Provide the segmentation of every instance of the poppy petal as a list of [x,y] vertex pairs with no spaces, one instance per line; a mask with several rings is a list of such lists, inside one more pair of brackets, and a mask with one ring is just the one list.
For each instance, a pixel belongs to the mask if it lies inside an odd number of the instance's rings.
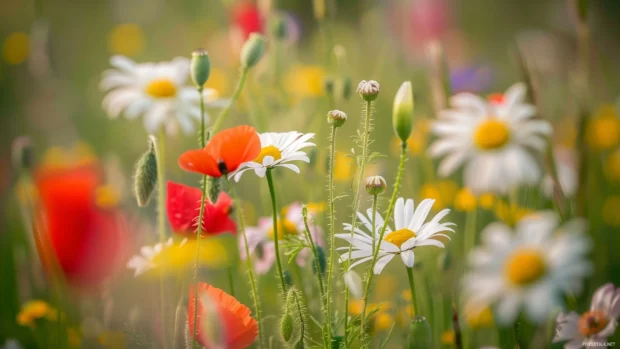
[[219,177],[222,175],[218,167],[216,160],[206,151],[202,149],[192,150],[187,151],[180,156],[178,162],[180,167],[186,171],[199,173],[213,177]]
[[226,166],[227,173],[234,172],[242,163],[253,160],[259,155],[261,148],[260,139],[254,127],[244,125],[224,130],[215,135],[205,149],[211,155],[213,159],[217,159],[223,161]]
[[200,189],[168,181],[167,186],[167,200],[166,200],[168,220],[174,233],[193,233],[194,221],[198,214],[198,210],[200,206],[201,198],[201,193]]

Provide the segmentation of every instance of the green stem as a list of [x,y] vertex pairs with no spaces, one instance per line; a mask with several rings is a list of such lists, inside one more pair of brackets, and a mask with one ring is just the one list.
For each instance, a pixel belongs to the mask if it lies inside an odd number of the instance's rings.
[[[156,161],[157,181],[158,201],[157,205],[158,227],[159,241],[162,245],[165,244],[166,236],[166,223],[165,219],[166,205],[165,171],[164,156],[164,146],[165,132],[163,128],[159,131],[159,137],[150,136],[151,141],[154,145]],[[168,348],[166,319],[165,302],[165,285],[164,281],[165,273],[164,271],[166,263],[162,263],[160,274],[160,304],[162,332],[162,340],[164,349]]]
[[304,230],[304,234],[310,245],[311,250],[314,258],[320,292],[324,307],[323,311],[326,311],[327,307],[327,299],[325,296],[325,287],[319,259],[317,249],[308,225],[306,212],[304,210],[303,219],[305,229]]
[[271,173],[272,169],[268,168],[266,171],[266,175],[268,183],[272,205],[273,228],[274,232],[274,243],[276,259],[277,270],[280,281],[281,287],[281,291],[284,292],[286,291],[285,281],[280,257],[279,244],[278,226],[277,209],[275,193],[275,188],[273,184],[272,174]]
[[334,165],[335,157],[336,135],[337,126],[333,125],[331,130],[330,141],[329,167],[328,180],[328,201],[329,217],[330,221],[329,225],[330,245],[330,252],[328,270],[326,298],[327,296],[327,324],[326,328],[327,332],[327,343],[331,343],[333,332],[332,301],[332,287],[335,252],[335,233],[334,192]]
[[194,282],[195,286],[194,291],[194,303],[195,301],[193,316],[193,320],[194,326],[192,339],[193,341],[192,348],[196,348],[196,335],[198,326],[197,325],[198,301],[198,290],[199,284],[198,275],[199,277],[200,240],[202,233],[202,223],[204,216],[204,209],[206,200],[207,192],[207,176],[203,175],[201,184],[202,190],[196,235],[196,251],[195,255],[194,276]]
[[420,310],[418,307],[416,294],[415,285],[413,274],[413,268],[406,267],[407,271],[408,278],[411,295],[411,305],[413,308],[413,312],[411,313],[417,315],[415,316],[420,316]]
[[477,225],[477,208],[475,208],[468,212],[466,216],[465,236],[465,241],[463,254],[464,258],[470,250],[475,246],[477,233],[476,229]]
[[233,267],[231,266],[230,265],[227,269],[228,283],[229,283],[230,295],[234,297],[235,297],[235,292],[233,276]]
[[208,137],[218,132],[222,125],[225,119],[230,112],[236,100],[238,99],[246,81],[248,72],[248,67],[242,68],[241,75],[238,84],[234,93],[230,100],[230,104],[223,110],[215,121],[211,129],[210,135]]
[[[362,143],[362,155],[361,160],[359,163],[359,169],[357,181],[357,184],[354,189],[352,208],[351,238],[353,238],[357,220],[357,213],[359,206],[359,195],[363,178],[367,157],[367,151],[369,143],[372,112],[372,102],[367,100],[366,104],[364,120],[364,129]],[[345,310],[348,308],[350,293],[348,286],[345,282],[345,302],[344,306]],[[345,330],[344,339],[345,343],[348,343],[348,314],[344,318],[344,326]],[[350,261],[347,261],[345,265],[345,269],[348,269]],[[353,248],[351,244],[348,251],[351,254]]]
[[[401,147],[401,153],[397,175],[392,194],[387,211],[384,218],[384,223],[381,229],[376,246],[373,253],[373,257],[371,261],[370,272],[366,284],[363,299],[361,322],[361,333],[364,333],[366,322],[366,310],[368,297],[374,274],[374,268],[377,261],[380,248],[380,243],[383,239],[391,216],[393,212],[396,199],[400,186],[406,158],[407,150],[407,146],[406,142],[402,142]],[[361,343],[364,345],[369,343]],[[375,239],[374,235],[372,239]]]
[[237,220],[238,220],[243,239],[246,256],[246,263],[248,271],[248,274],[251,286],[251,294],[253,299],[257,323],[258,321],[259,348],[262,348],[263,342],[263,336],[261,315],[257,288],[253,263],[250,254],[248,242],[243,219],[243,212],[241,202],[235,190],[228,181],[228,186],[233,197],[234,202],[236,203],[235,210],[237,213]]
[[204,98],[203,93],[203,87],[198,87],[197,90],[199,94],[200,110],[201,120],[201,124],[199,132],[199,144],[201,148],[204,148],[206,144],[205,133],[205,123],[206,121],[204,116],[205,114]]
[[371,231],[371,237],[373,237],[372,244],[372,251],[374,251],[376,242],[375,242],[374,238],[376,231],[376,215],[377,209],[378,195],[373,195],[372,202],[372,213],[371,222],[372,226]]

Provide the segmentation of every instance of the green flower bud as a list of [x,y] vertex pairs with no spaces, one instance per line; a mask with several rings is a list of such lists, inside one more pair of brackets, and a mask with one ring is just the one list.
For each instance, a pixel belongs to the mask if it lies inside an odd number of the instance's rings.
[[381,176],[371,176],[367,178],[366,179],[364,183],[365,183],[366,191],[371,195],[378,195],[382,194],[386,191],[387,187],[387,185],[385,179]]
[[210,75],[210,59],[207,52],[203,49],[198,49],[193,51],[190,66],[191,79],[198,88],[202,88],[207,81]]
[[410,327],[407,339],[407,349],[423,349],[432,347],[432,335],[430,326],[428,322],[425,317],[421,316],[415,316],[412,321]]
[[244,44],[241,51],[241,63],[244,68],[250,68],[257,64],[257,63],[261,58],[264,52],[265,46],[265,39],[263,35],[256,33],[252,33],[248,39]]
[[32,143],[29,137],[22,136],[17,138],[13,141],[12,148],[12,152],[13,164],[15,168],[20,170],[22,169],[27,170],[32,167],[33,159]]
[[287,23],[285,18],[281,15],[276,15],[271,23],[271,31],[273,35],[276,39],[281,40],[285,39],[288,33]]
[[362,80],[358,85],[357,90],[356,90],[362,99],[369,102],[375,100],[378,96],[380,89],[379,83],[373,80],[365,81],[367,80]]
[[290,340],[293,334],[294,325],[292,316],[287,312],[288,313],[285,313],[281,320],[280,327],[282,338],[287,342]]
[[336,127],[341,127],[345,123],[347,119],[347,114],[339,110],[332,110],[327,113],[327,119],[328,123],[333,125]]
[[405,81],[401,86],[397,92],[394,100],[393,109],[393,127],[396,134],[401,140],[402,142],[406,142],[410,136],[413,128],[413,117],[414,105],[411,81]]
[[138,160],[135,167],[134,182],[134,193],[137,200],[138,206],[143,207],[147,205],[150,197],[156,186],[158,178],[157,177],[157,161],[155,151],[155,138],[151,136],[149,140],[149,148]]
[[321,275],[322,274],[324,274],[326,269],[326,258],[325,253],[322,247],[320,246],[316,246],[317,258],[317,263],[315,262],[312,264],[314,273],[317,274],[317,268],[316,270],[317,264],[319,265]]

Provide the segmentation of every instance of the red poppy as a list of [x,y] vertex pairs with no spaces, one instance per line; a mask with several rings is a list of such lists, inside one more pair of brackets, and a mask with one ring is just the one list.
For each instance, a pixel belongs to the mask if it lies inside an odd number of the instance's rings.
[[232,14],[232,19],[235,26],[241,31],[244,41],[248,38],[251,33],[257,32],[259,33],[263,31],[263,27],[264,21],[257,6],[253,2],[247,1],[242,1],[234,7]]
[[179,157],[179,164],[181,168],[187,171],[199,173],[213,177],[220,177],[236,170],[242,163],[254,160],[259,155],[261,148],[260,138],[252,126],[243,125],[221,131],[215,135],[203,149],[191,150],[184,153]]
[[[95,190],[101,183],[100,170],[93,164],[79,166],[50,168],[46,167],[40,168],[34,176],[40,199],[40,209],[37,221],[37,236],[43,236],[51,249],[47,250],[40,244],[40,253],[53,252],[66,281],[71,285],[84,289],[94,288],[110,278],[114,272],[119,270],[126,247],[125,223],[121,214],[113,210],[103,210],[95,205]],[[44,262],[47,256],[42,255]]]
[[[166,198],[168,220],[172,228],[175,233],[189,237],[195,237],[202,193],[200,189],[168,181],[167,186],[167,200]],[[233,202],[227,193],[221,192],[217,200],[214,204],[205,199],[205,205],[202,226],[203,235],[215,235],[227,232],[236,234],[236,224],[230,217]]]
[[[220,327],[223,342],[221,346],[228,349],[241,349],[246,348],[254,342],[258,334],[258,324],[256,320],[252,318],[250,309],[222,290],[214,287],[206,283],[201,283],[197,286],[199,291],[198,304],[196,339],[202,346],[209,348],[210,339],[203,335],[203,330],[210,325]],[[193,285],[190,289],[188,316],[189,331],[192,335],[194,332],[194,312],[196,301]],[[208,301],[212,302],[209,307],[202,304],[206,296]],[[215,321],[215,323],[207,323],[210,321]]]
[[487,99],[490,103],[497,105],[500,105],[504,103],[505,101],[505,97],[503,93],[493,93],[488,96]]

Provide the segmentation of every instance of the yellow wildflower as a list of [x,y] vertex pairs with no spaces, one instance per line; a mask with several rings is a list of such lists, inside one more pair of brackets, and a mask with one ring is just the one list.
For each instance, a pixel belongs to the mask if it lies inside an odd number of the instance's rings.
[[440,340],[442,345],[450,346],[454,344],[455,342],[455,332],[452,330],[446,330],[441,333],[441,337]]
[[95,201],[97,206],[105,209],[117,207],[120,202],[121,198],[121,194],[118,189],[114,186],[110,185],[102,185],[96,189],[95,196]]
[[495,203],[495,198],[494,194],[490,193],[484,193],[486,194],[481,194],[478,198],[479,203],[482,208],[487,209],[492,209]]
[[475,210],[476,208],[477,201],[475,196],[470,189],[466,188],[461,188],[454,199],[454,204],[455,210],[467,212]]
[[515,207],[500,200],[499,199],[495,206],[495,214],[497,218],[509,225],[514,226],[520,219],[529,214],[533,212],[533,211],[527,208],[517,206]]
[[377,284],[381,286],[376,289],[376,298],[382,300],[391,298],[398,286],[398,279],[393,275],[387,273],[383,273],[378,276],[377,280]]
[[476,308],[470,305],[466,305],[464,311],[464,315],[465,321],[468,326],[473,329],[486,328],[493,326],[494,322],[492,311],[489,307],[485,307],[482,309]]
[[334,180],[342,182],[345,181],[350,181],[351,177],[353,165],[353,159],[340,152],[336,152],[334,163]]
[[448,180],[443,180],[433,183],[428,183],[421,186],[420,193],[420,200],[428,198],[436,200],[435,205],[433,207],[434,210],[442,209],[451,205],[452,205],[455,196],[458,191],[458,185],[454,181]]
[[373,330],[376,332],[385,331],[389,331],[394,323],[394,317],[390,314],[386,312],[382,312],[380,311],[374,316],[372,321],[373,323]]
[[139,54],[143,51],[145,44],[145,38],[143,30],[136,23],[118,24],[110,33],[108,39],[108,47],[111,53],[129,56],[135,56]]
[[317,66],[304,65],[302,66],[296,66],[288,72],[284,78],[285,84],[287,87],[287,91],[290,91],[294,96],[301,97],[316,97],[324,94],[324,81],[326,74],[324,68]]
[[8,35],[4,41],[3,46],[3,58],[6,63],[10,65],[17,65],[23,62],[28,58],[29,52],[29,38],[27,34],[23,32],[15,32]]
[[41,319],[45,319],[53,321],[57,319],[57,314],[56,310],[51,307],[48,303],[42,300],[31,300],[23,304],[21,309],[17,316],[17,323],[22,326],[35,327],[35,321]]
[[230,87],[230,82],[228,77],[225,71],[215,67],[211,67],[209,78],[204,87],[213,89],[218,92],[218,94],[225,96],[229,91]]
[[598,151],[608,150],[618,145],[620,141],[620,120],[615,106],[608,104],[600,107],[592,118],[587,126],[586,133],[586,141],[591,148]]

